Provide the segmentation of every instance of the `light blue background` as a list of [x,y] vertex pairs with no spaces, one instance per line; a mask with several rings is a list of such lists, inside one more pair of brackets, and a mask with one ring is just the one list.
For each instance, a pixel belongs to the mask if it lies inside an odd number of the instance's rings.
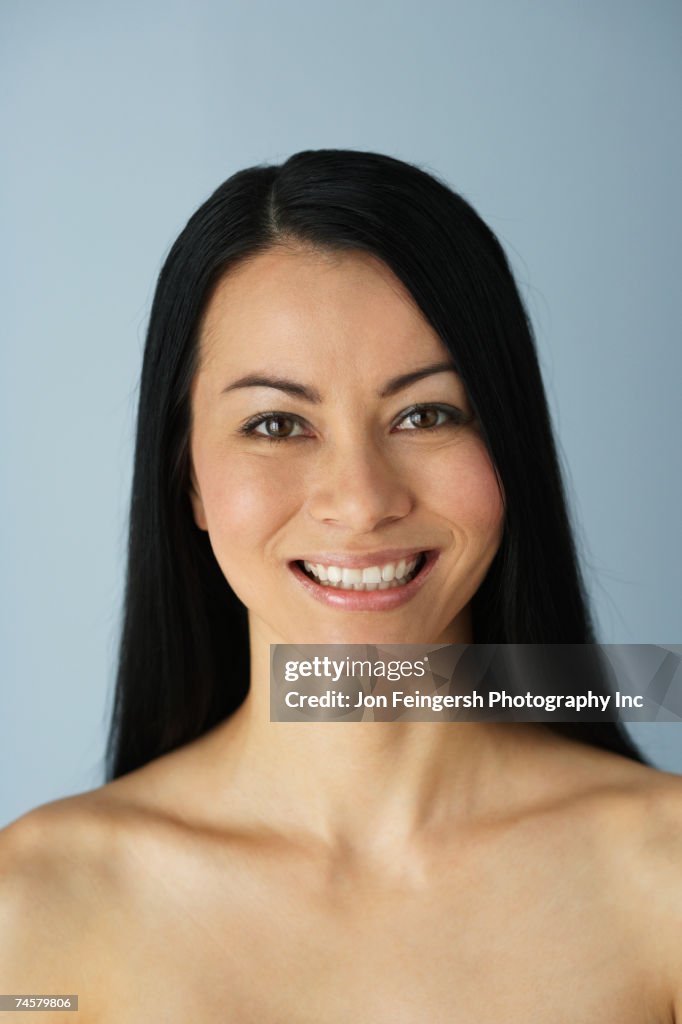
[[[602,642],[676,644],[682,640],[679,443],[680,125],[682,7],[671,0],[544,0],[428,0],[421,2],[362,0],[234,0],[119,0],[115,5],[74,0],[4,0],[0,10],[3,162],[2,177],[2,533],[0,825],[46,801],[100,784],[122,589],[137,380],[153,288],[164,255],[191,213],[231,172],[258,162],[278,162],[302,148],[345,147],[382,151],[429,167],[464,194],[496,231],[511,257],[537,331],[542,367],[575,505]],[[637,726],[637,734],[659,765],[682,773],[682,725]]]

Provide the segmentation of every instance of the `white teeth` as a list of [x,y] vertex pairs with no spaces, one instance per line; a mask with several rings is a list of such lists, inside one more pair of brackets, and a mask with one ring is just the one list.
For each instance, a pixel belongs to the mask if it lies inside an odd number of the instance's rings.
[[402,559],[396,563],[390,563],[380,567],[376,565],[362,569],[358,568],[348,568],[331,565],[327,566],[317,563],[303,562],[306,571],[324,585],[343,589],[368,591],[380,589],[382,590],[404,585],[412,576],[419,561],[419,556],[408,560]]
[[344,587],[350,584],[362,583],[362,569],[354,568],[343,568],[342,573],[342,582]]
[[380,568],[376,566],[362,569],[362,579],[363,583],[378,583],[382,581],[382,576]]

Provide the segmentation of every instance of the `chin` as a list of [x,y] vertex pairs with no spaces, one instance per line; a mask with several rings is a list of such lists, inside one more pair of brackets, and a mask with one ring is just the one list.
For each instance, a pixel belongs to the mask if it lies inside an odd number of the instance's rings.
[[308,628],[303,631],[299,628],[292,628],[288,634],[296,638],[291,643],[380,645],[446,643],[451,641],[436,639],[438,631],[423,629],[416,625],[412,627],[404,623],[384,624],[357,623],[344,625],[339,624],[321,625],[315,628]]

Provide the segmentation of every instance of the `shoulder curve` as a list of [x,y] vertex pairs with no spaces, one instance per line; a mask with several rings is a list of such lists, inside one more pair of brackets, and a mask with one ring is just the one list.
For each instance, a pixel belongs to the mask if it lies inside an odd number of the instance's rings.
[[95,801],[78,797],[69,797],[41,805],[28,811],[0,830],[0,906],[25,898],[36,900],[39,896],[49,904],[49,895],[67,894],[75,896],[78,891],[78,879],[84,880],[111,840],[116,825],[111,815]]
[[628,894],[632,897],[633,919],[639,923],[653,967],[665,988],[665,995],[671,1007],[672,1019],[682,1022],[682,776],[654,769],[650,774],[642,775],[639,785],[633,788],[629,801],[617,816],[617,838],[620,845],[617,867],[618,886],[623,898]]
[[103,920],[117,890],[115,878],[108,869],[106,851],[112,835],[111,824],[107,816],[97,812],[91,802],[73,797],[36,807],[0,830],[0,992],[72,992],[80,994],[90,1007],[95,1006],[102,967],[106,962],[98,946],[99,923]]
[[140,848],[159,830],[160,820],[142,801],[134,799],[127,786],[110,783],[95,789],[42,804],[28,811],[0,830],[0,906],[24,898],[33,904],[40,898],[45,906],[69,904],[73,913],[118,893],[129,877],[130,862],[140,857]]
[[[670,870],[669,882],[677,899],[681,926],[682,924],[682,776],[661,772],[647,795],[648,824],[647,833],[647,846],[656,861],[656,867],[664,872],[667,866]],[[682,929],[680,935],[682,949]]]
[[605,772],[606,777],[591,789],[599,809],[598,820],[601,826],[606,826],[610,840],[625,854],[641,858],[643,867],[650,858],[656,861],[669,856],[676,850],[680,858],[673,856],[670,861],[682,869],[682,776],[649,766],[633,762],[618,766],[618,770],[611,775]]
[[[79,905],[74,901],[75,887],[72,871],[65,870],[61,837],[63,816],[39,807],[21,816],[0,831],[0,988],[4,991],[41,991],[45,985],[57,980],[63,968],[61,952],[64,939],[68,943],[73,932],[71,926]],[[34,965],[38,960],[41,964],[41,984],[35,990]]]
[[116,823],[115,806],[101,798],[101,789],[62,798],[36,806],[12,821],[0,830],[0,878],[5,864],[14,861],[15,866],[28,860],[49,859],[50,854],[58,856],[67,846],[78,844],[84,851],[93,845],[105,832],[111,832]]
[[682,1022],[682,777],[663,772],[665,777],[661,780],[660,789],[654,802],[650,838],[652,868],[649,880],[649,891],[655,894],[661,923],[662,945],[665,958],[669,955],[669,966],[672,982],[673,1020]]

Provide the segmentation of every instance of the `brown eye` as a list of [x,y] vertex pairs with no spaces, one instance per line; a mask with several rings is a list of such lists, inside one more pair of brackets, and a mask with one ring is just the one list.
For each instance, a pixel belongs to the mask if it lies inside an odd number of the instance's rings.
[[425,430],[437,428],[450,424],[457,424],[463,421],[462,413],[454,407],[442,407],[434,405],[424,405],[415,407],[407,411],[399,422],[397,430]]
[[239,433],[247,437],[252,437],[266,440],[270,442],[301,438],[306,436],[301,422],[297,417],[281,413],[274,412],[261,414],[239,428]]
[[[290,436],[296,425],[296,421],[293,418],[284,416],[272,416],[257,425],[265,428],[264,432],[266,436],[277,439]],[[257,429],[255,432],[260,433]]]
[[286,436],[291,432],[293,421],[288,418],[281,418],[277,417],[266,421],[265,426],[266,432],[271,436],[279,437]]
[[409,414],[409,419],[412,424],[417,427],[434,427],[438,421],[439,411],[433,408],[426,409],[416,410]]

